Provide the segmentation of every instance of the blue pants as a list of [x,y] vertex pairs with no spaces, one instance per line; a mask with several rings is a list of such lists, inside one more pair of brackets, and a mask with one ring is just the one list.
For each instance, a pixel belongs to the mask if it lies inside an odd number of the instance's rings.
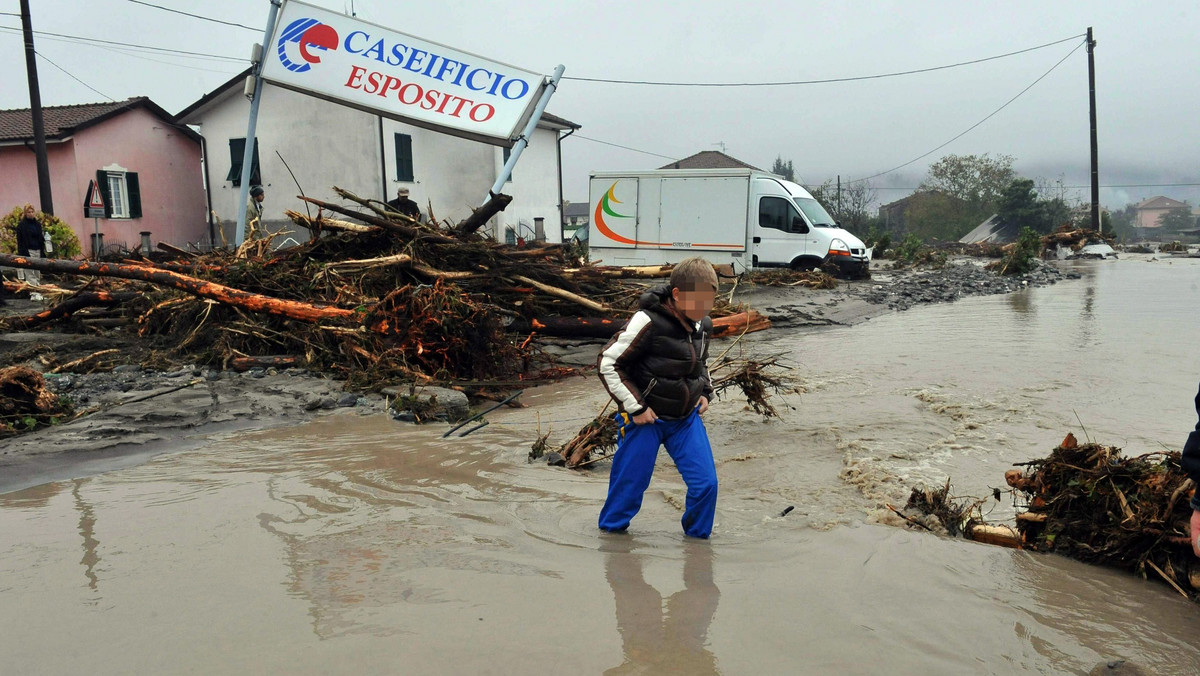
[[608,531],[623,531],[641,508],[644,493],[649,485],[660,445],[664,445],[687,485],[685,509],[681,522],[685,535],[708,539],[713,526],[718,489],[715,465],[709,440],[698,411],[694,409],[688,417],[680,420],[663,420],[647,425],[635,425],[628,414],[618,412],[616,419],[621,428],[618,446],[612,465],[608,495],[599,517],[599,528]]

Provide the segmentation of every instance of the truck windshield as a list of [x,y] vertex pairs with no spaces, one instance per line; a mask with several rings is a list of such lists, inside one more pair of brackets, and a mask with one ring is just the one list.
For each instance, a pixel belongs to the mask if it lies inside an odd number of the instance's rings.
[[793,200],[814,227],[837,227],[834,220],[815,198],[793,197]]

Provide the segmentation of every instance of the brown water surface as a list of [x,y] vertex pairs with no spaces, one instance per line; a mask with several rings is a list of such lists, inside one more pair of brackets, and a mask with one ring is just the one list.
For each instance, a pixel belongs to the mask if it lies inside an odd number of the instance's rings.
[[599,409],[604,397],[596,381],[577,381],[527,394],[534,408],[491,413],[492,424],[464,439],[441,440],[442,429],[343,414],[286,429],[233,436],[130,468],[0,495],[0,646],[5,674],[115,673],[698,674],[1084,674],[1099,660],[1122,656],[1157,674],[1193,673],[1200,662],[1200,609],[1163,585],[1054,557],[1007,550],[893,528],[882,503],[902,501],[914,482],[953,479],[959,494],[987,495],[1011,463],[1045,455],[1068,430],[1140,453],[1179,445],[1194,422],[1200,267],[1197,262],[1140,260],[1083,264],[1085,279],[1006,297],[979,298],[882,317],[856,327],[762,335],[746,341],[757,352],[788,354],[807,388],[780,421],[764,423],[732,401],[717,403],[707,419],[719,465],[721,495],[713,540],[689,542],[678,531],[684,487],[665,457],[629,535],[600,535],[594,523],[606,489],[606,466],[578,473],[524,462],[539,418],[563,438]]

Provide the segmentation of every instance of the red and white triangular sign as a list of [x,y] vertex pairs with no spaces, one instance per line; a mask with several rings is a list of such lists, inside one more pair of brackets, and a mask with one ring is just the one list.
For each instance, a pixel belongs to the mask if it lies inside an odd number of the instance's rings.
[[88,198],[86,204],[87,208],[104,209],[105,206],[102,195],[95,180],[92,180],[89,185]]

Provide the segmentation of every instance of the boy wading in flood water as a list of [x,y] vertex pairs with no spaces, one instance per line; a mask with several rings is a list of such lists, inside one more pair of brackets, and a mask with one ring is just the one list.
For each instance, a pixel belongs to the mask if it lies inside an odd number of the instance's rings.
[[665,447],[687,485],[685,510],[681,521],[685,535],[708,539],[714,520],[718,486],[711,446],[700,416],[708,409],[712,388],[706,364],[713,324],[708,315],[714,304],[718,281],[711,262],[692,257],[675,266],[668,286],[653,288],[640,298],[641,308],[601,352],[598,371],[607,390],[618,405],[619,440],[612,467],[608,495],[599,517],[600,530],[623,532],[640,509],[644,492],[648,488],[660,445]]

